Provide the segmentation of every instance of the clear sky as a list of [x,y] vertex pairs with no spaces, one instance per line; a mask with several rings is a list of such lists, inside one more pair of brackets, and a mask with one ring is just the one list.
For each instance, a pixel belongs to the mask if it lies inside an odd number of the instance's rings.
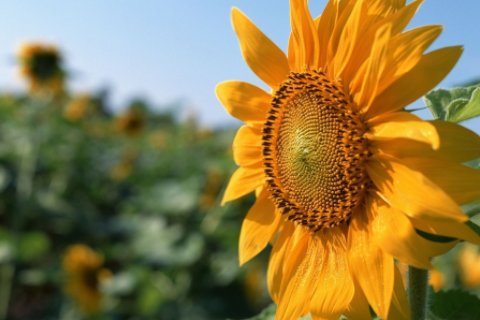
[[[42,40],[55,43],[65,52],[67,65],[74,75],[70,86],[76,91],[96,89],[105,85],[111,86],[114,105],[119,110],[128,98],[142,96],[157,105],[167,105],[182,100],[188,109],[194,111],[206,125],[238,124],[225,112],[215,96],[214,89],[217,83],[227,80],[242,80],[265,87],[248,68],[242,59],[237,39],[231,27],[230,16],[231,7],[236,6],[249,16],[278,46],[285,50],[290,30],[288,0],[179,0],[175,1],[157,0],[16,0],[3,2],[0,14],[0,90],[15,90],[23,86],[14,73],[14,57],[15,49],[21,41]],[[408,28],[429,24],[444,24],[444,32],[431,48],[461,44],[465,46],[464,54],[452,73],[440,85],[448,88],[480,76],[480,21],[477,16],[480,11],[480,0],[426,0]],[[327,0],[310,0],[311,10],[315,16],[320,14]],[[480,119],[466,122],[466,126],[480,132]],[[424,103],[418,102],[413,107],[422,107]],[[420,112],[421,116],[428,117],[428,112]]]

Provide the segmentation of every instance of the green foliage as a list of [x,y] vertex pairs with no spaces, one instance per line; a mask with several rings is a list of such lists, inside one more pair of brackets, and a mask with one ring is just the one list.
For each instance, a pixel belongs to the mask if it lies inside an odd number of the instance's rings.
[[425,95],[424,100],[427,106],[435,118],[447,120],[447,121],[458,122],[464,121],[472,118],[480,116],[480,87],[476,86],[469,87],[461,87],[448,90],[444,89],[440,89],[434,90]]
[[432,302],[430,310],[430,316],[432,320],[449,320],[453,319],[458,320],[465,320],[480,319],[480,301],[478,297],[462,289],[453,289],[455,290],[443,291],[439,291],[432,294],[431,298]]

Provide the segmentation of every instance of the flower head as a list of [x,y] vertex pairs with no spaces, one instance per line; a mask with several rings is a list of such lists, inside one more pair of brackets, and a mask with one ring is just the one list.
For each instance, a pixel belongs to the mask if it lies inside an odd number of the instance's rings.
[[265,248],[268,243],[273,243],[267,278],[270,295],[278,305],[277,319],[293,320],[310,313],[313,319],[336,319],[342,314],[352,319],[370,319],[369,304],[381,318],[407,319],[409,310],[401,275],[394,263],[394,259],[419,268],[431,268],[430,258],[446,252],[458,242],[436,243],[421,236],[417,231],[463,239],[480,245],[480,238],[465,223],[468,219],[459,206],[480,198],[480,172],[462,165],[466,161],[480,157],[480,137],[459,125],[438,120],[424,121],[403,109],[438,84],[455,65],[463,49],[457,45],[424,53],[441,32],[441,26],[429,26],[403,31],[423,1],[419,0],[406,4],[406,0],[330,0],[321,16],[312,19],[306,0],[291,0],[291,33],[287,56],[238,9],[232,10],[232,22],[245,60],[255,74],[271,88],[270,93],[246,82],[230,81],[217,85],[217,96],[230,114],[246,123],[238,132],[233,143],[234,160],[241,167],[233,174],[224,196],[225,203],[255,191],[258,198],[244,220],[240,237],[240,264],[245,263]]
[[87,94],[81,94],[74,97],[66,106],[63,113],[65,118],[72,122],[76,122],[85,117],[88,112],[91,105],[91,97]]
[[95,314],[100,311],[103,296],[100,290],[100,283],[111,276],[110,270],[103,268],[103,257],[93,251],[88,247],[84,245],[72,245],[67,251],[64,257],[63,263],[63,267],[67,277],[67,282],[64,290],[74,299],[85,313],[90,314]]
[[20,47],[18,57],[20,64],[20,73],[29,83],[29,88],[31,92],[43,91],[46,90],[55,93],[63,92],[65,72],[62,67],[62,57],[56,46],[40,43],[29,43]]
[[118,116],[115,123],[117,130],[128,136],[132,137],[137,136],[141,132],[145,125],[145,118],[143,114],[139,111],[135,109],[129,109],[124,113]]

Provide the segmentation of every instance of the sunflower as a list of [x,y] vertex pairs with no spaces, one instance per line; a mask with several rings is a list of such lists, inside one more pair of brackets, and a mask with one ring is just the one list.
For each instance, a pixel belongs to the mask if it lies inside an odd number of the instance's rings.
[[67,277],[67,282],[65,288],[66,293],[70,295],[84,312],[88,314],[96,314],[100,311],[102,302],[103,295],[100,290],[100,283],[111,276],[110,270],[103,268],[103,257],[93,251],[87,246],[78,244],[70,247],[65,254],[63,262],[63,267]]
[[87,94],[81,94],[74,97],[66,106],[63,113],[64,117],[68,120],[72,122],[76,122],[80,120],[85,117],[88,112],[91,105],[91,97]]
[[478,288],[480,285],[480,253],[477,247],[470,244],[464,244],[459,254],[458,259],[458,264],[460,269],[461,277],[461,281],[465,287],[470,288]]
[[129,109],[124,113],[120,115],[116,118],[115,125],[117,130],[130,137],[137,136],[143,129],[145,125],[145,118],[143,114],[139,111],[135,109]]
[[245,218],[240,235],[239,258],[242,265],[263,250],[269,242],[273,244],[269,262],[267,281],[270,295],[278,305],[277,319],[293,320],[310,313],[313,319],[336,319],[342,314],[352,319],[370,319],[369,304],[382,319],[409,319],[410,313],[401,276],[394,263],[394,259],[418,268],[431,269],[430,258],[450,250],[459,240],[443,243],[428,240],[416,231],[461,239],[480,244],[480,237],[466,225],[468,219],[459,206],[480,198],[480,172],[461,164],[480,157],[480,137],[462,126],[441,120],[424,121],[403,109],[439,84],[454,66],[462,53],[462,46],[448,47],[424,53],[441,32],[442,26],[428,26],[403,31],[423,1],[413,1],[407,5],[405,0],[330,0],[319,18],[312,19],[306,0],[290,0],[291,31],[287,56],[238,9],[232,9],[232,19],[244,59],[255,74],[271,88],[271,93],[246,82],[230,81],[219,84],[216,89],[218,98],[230,114],[246,123],[238,132],[233,143],[234,159],[240,167],[232,176],[224,195],[223,204],[255,191],[257,199]]
[[20,73],[29,83],[29,91],[34,92],[43,91],[47,90],[53,93],[59,93],[63,91],[64,87],[64,81],[65,73],[62,67],[62,57],[59,51],[55,46],[41,43],[28,43],[20,47],[18,54],[18,59],[21,65],[20,68]]

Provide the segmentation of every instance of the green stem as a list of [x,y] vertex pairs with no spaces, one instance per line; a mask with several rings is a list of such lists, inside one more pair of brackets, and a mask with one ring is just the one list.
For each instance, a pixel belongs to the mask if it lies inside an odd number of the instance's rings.
[[409,299],[410,306],[411,310],[411,320],[425,320],[427,315],[428,283],[428,270],[419,269],[409,265],[408,277]]

